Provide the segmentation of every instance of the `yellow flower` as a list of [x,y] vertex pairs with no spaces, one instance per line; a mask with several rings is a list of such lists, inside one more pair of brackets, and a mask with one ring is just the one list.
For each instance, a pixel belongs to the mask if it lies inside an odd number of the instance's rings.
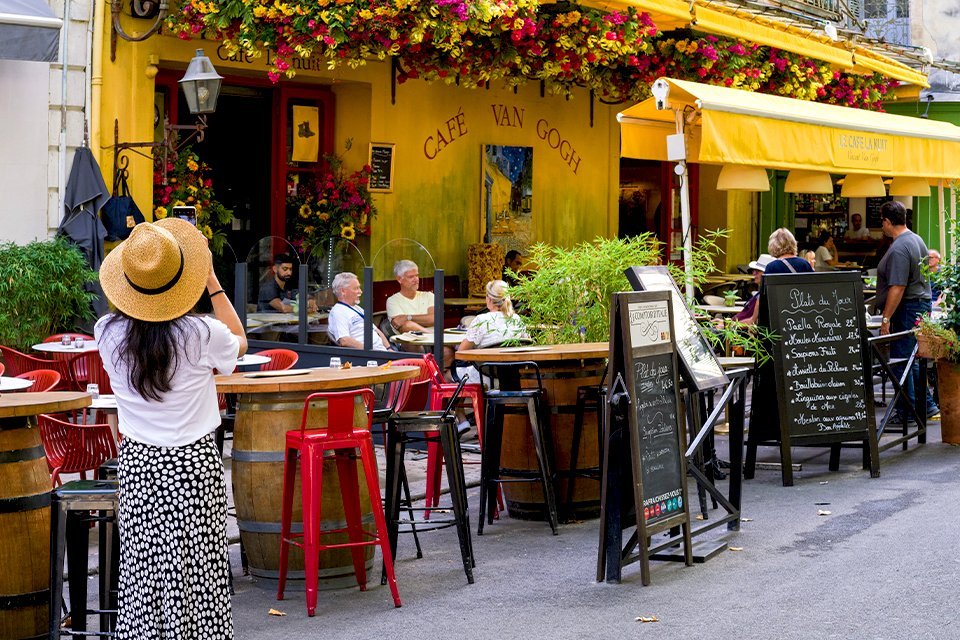
[[203,225],[200,229],[203,235],[208,239],[212,239],[213,233],[212,228],[208,225]]
[[267,12],[267,8],[261,5],[254,7],[253,12],[255,17],[262,18]]
[[353,240],[356,235],[354,228],[352,224],[342,226],[341,233],[341,237],[348,240]]
[[192,195],[197,193],[198,189],[195,185],[188,185],[188,189]]
[[180,206],[184,206],[185,203],[182,200],[178,200],[173,203],[174,208],[175,207]]
[[308,227],[304,227],[304,233],[308,235],[314,233],[315,229],[315,227],[311,226],[306,226]]
[[324,222],[328,221],[330,216],[328,214],[324,212],[319,214],[319,219]]
[[194,172],[198,170],[199,166],[193,159],[189,159],[187,162],[187,167],[190,171]]
[[309,205],[303,204],[299,210],[299,214],[302,218],[306,218],[310,215],[311,211]]
[[162,206],[158,206],[154,211],[154,219],[161,219],[166,218],[168,213],[166,208]]

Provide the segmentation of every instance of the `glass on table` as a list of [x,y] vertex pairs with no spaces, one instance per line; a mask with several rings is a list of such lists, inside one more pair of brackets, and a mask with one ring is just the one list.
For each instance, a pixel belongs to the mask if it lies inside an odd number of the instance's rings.
[[331,357],[329,363],[329,367],[339,369],[341,366],[341,359],[338,357]]
[[67,347],[71,346],[71,337],[68,335],[65,335],[61,336],[61,345],[65,347]]
[[86,385],[86,392],[91,395],[91,398],[95,400],[99,398],[99,385],[95,383],[91,383]]
[[75,337],[73,343],[74,348],[80,349],[84,348],[84,339],[80,337]]

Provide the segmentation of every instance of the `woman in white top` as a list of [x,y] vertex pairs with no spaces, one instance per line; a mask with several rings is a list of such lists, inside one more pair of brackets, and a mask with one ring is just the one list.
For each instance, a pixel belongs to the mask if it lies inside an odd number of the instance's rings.
[[832,234],[823,231],[818,240],[819,245],[815,252],[815,265],[814,269],[819,272],[826,271],[833,271],[838,264],[837,249],[834,242]]
[[[523,320],[514,312],[508,292],[508,286],[503,280],[493,280],[486,284],[486,305],[489,312],[478,315],[470,325],[458,349],[459,351],[496,346],[509,340],[525,340],[529,338]],[[468,382],[474,383],[480,381],[479,372],[474,366],[458,367],[457,372],[460,377],[467,376]]]
[[[187,221],[168,217],[155,223],[142,223],[104,259],[99,275],[104,291],[117,311],[98,320],[95,330],[98,346],[117,401],[120,434],[118,523],[121,541],[117,638],[144,640],[176,638],[228,640],[233,638],[226,528],[226,491],[222,462],[212,435],[221,421],[212,371],[232,373],[238,356],[246,352],[246,339],[238,317],[213,271],[211,256],[205,237]],[[203,294],[209,296],[216,319],[190,313]]]

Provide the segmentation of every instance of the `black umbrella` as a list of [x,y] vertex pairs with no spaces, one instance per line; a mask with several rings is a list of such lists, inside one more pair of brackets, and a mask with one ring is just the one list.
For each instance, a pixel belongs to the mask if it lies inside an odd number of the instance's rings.
[[[110,196],[99,167],[90,149],[84,146],[77,149],[66,186],[64,202],[65,214],[57,233],[58,236],[65,236],[83,252],[92,270],[98,271],[104,257],[104,241],[106,231],[97,214]],[[91,305],[97,318],[103,315],[108,311],[105,297],[98,281],[86,284],[86,290],[97,294]]]

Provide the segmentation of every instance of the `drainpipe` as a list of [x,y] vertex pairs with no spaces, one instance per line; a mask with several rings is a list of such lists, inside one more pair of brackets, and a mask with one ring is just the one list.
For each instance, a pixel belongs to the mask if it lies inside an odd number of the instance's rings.
[[[91,48],[92,64],[90,68],[90,80],[89,84],[90,98],[88,105],[88,117],[90,121],[90,134],[91,148],[102,169],[105,165],[101,156],[100,128],[101,92],[103,81],[103,40],[105,3],[91,2],[93,14],[93,43]],[[112,189],[111,181],[107,179],[108,184]],[[112,165],[109,171],[113,171]]]
[[65,187],[66,180],[67,128],[67,95],[69,63],[69,45],[70,1],[66,0],[64,6],[63,26],[61,32],[61,43],[60,47],[61,59],[61,79],[60,130],[58,140],[58,211],[52,214],[48,211],[48,229],[58,227],[64,209]]

